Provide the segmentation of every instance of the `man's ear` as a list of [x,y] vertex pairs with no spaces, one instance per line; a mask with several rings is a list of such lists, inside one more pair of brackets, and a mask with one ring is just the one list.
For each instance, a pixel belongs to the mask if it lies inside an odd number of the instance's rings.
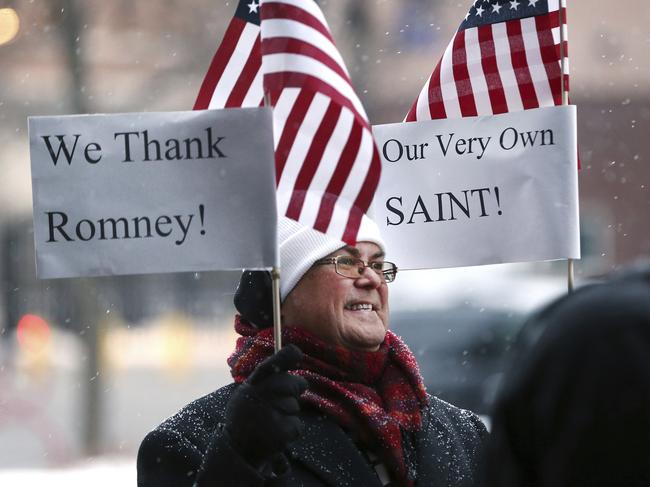
[[272,281],[270,272],[266,271],[251,271],[245,270],[242,275],[234,296],[234,304],[238,312],[247,320],[260,328],[272,327],[273,321],[272,288]]

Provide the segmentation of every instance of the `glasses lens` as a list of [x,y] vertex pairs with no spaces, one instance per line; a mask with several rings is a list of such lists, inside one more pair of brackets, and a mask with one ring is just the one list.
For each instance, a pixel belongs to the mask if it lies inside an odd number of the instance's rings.
[[397,270],[397,269],[394,263],[388,262],[384,262],[383,265],[382,273],[386,282],[389,283],[394,281],[396,276]]
[[344,256],[339,256],[336,260],[336,272],[341,275],[346,277],[355,278],[359,277],[360,273],[359,270],[363,263],[358,259],[352,257]]

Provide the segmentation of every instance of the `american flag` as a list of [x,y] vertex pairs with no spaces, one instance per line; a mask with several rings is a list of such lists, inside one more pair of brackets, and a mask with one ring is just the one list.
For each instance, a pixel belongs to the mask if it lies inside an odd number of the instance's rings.
[[348,72],[331,36],[329,28],[321,10],[313,0],[261,0],[262,69],[264,74],[264,89],[273,110],[278,208],[279,213],[351,244],[356,241],[356,236],[371,202],[380,177],[380,159],[367,116],[352,86]]
[[223,39],[216,52],[200,89],[194,106],[194,110],[258,106],[263,105],[263,90],[261,66],[259,1],[254,0],[240,0],[234,16],[227,29]]
[[[496,114],[562,104],[562,81],[568,93],[568,59],[566,38],[566,9],[562,4],[564,0],[476,0],[473,4],[406,117],[405,121],[414,121]],[[559,32],[562,19],[563,35]]]

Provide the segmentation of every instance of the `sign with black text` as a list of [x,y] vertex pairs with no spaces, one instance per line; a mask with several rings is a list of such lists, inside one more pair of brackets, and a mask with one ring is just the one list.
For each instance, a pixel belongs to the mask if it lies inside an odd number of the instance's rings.
[[248,109],[46,117],[29,117],[29,129],[33,190],[34,232],[38,278],[50,278],[256,268],[268,268],[277,265],[275,183],[271,110],[263,108]]
[[575,106],[536,109],[500,115],[382,125],[372,127],[382,158],[382,176],[373,204],[373,212],[389,250],[389,256],[403,269],[436,268],[515,262],[580,258],[577,169],[576,114]]

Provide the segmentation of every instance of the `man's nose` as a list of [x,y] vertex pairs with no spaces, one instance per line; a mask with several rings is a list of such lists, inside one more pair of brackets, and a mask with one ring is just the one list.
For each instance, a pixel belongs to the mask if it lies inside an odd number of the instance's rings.
[[370,268],[371,267],[366,266],[361,273],[359,278],[355,279],[355,284],[360,287],[365,287],[376,288],[382,285],[383,281],[382,277],[375,271]]

